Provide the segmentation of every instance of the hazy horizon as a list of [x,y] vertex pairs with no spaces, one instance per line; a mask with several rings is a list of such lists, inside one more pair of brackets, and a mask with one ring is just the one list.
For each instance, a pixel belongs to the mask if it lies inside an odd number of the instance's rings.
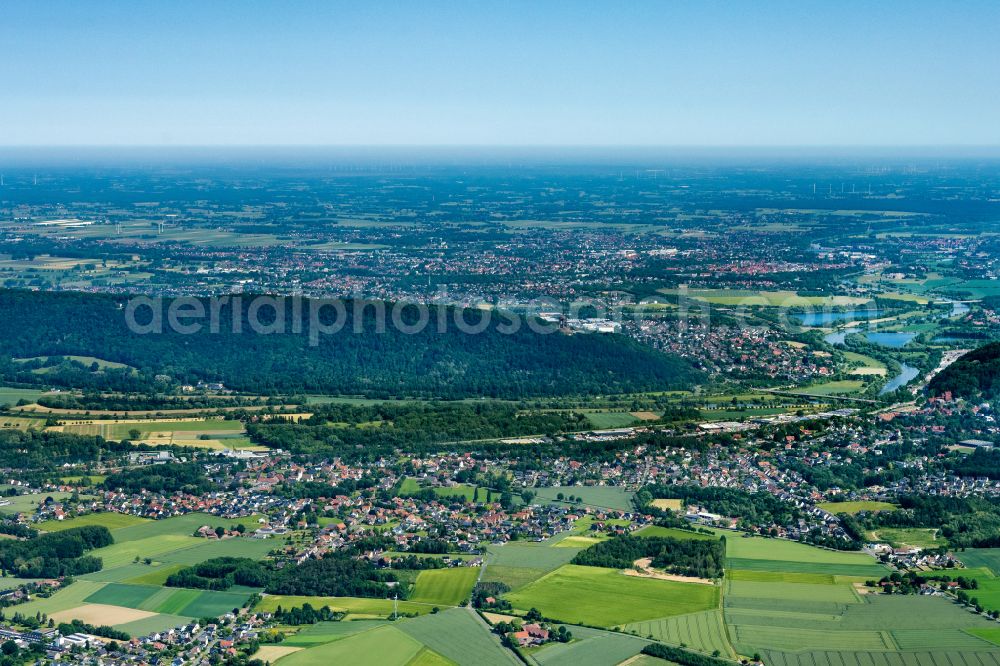
[[61,145],[0,145],[0,169],[25,165],[72,165],[103,164],[118,161],[124,163],[171,163],[250,162],[264,164],[364,163],[376,161],[422,164],[488,165],[493,164],[614,165],[753,164],[774,162],[807,163],[873,162],[900,165],[973,160],[1000,161],[1000,145],[969,146],[965,145],[830,146],[805,145],[799,146],[589,145],[262,145]]

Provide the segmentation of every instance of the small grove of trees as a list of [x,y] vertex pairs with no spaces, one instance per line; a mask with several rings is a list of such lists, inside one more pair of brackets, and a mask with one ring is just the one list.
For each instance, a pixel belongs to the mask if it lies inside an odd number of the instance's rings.
[[860,521],[863,527],[870,530],[876,530],[882,527],[904,528],[919,527],[937,527],[953,548],[968,547],[1000,547],[1000,506],[986,498],[919,495],[906,495],[899,497],[900,510],[868,514]]
[[725,539],[676,539],[669,537],[639,537],[625,536],[598,543],[579,553],[572,560],[572,564],[616,568],[630,568],[637,559],[652,558],[651,566],[662,569],[674,574],[707,578],[718,578],[723,575],[725,558]]
[[503,582],[481,581],[475,587],[472,594],[472,606],[478,609],[491,610],[509,610],[511,606],[510,602],[505,599],[501,598],[503,594],[510,591],[510,587]]
[[[269,593],[308,596],[355,596],[377,598],[386,598],[391,590],[387,583],[399,580],[393,572],[378,569],[369,562],[354,559],[349,552],[328,553],[324,558],[306,560],[298,566],[278,569],[269,563],[259,562],[246,558],[223,557],[211,559],[171,574],[166,581],[167,586],[215,590],[224,590],[236,585],[263,588]],[[398,591],[405,593],[405,588]]]
[[213,485],[209,480],[200,466],[188,463],[172,463],[124,470],[106,477],[103,486],[108,490],[122,489],[130,493],[136,493],[146,490],[159,493],[171,493],[182,491],[191,494],[205,493],[213,489]]
[[58,626],[59,633],[65,636],[75,633],[86,633],[111,639],[122,641],[128,641],[132,638],[128,633],[109,626],[97,626],[89,624],[77,619],[75,619],[68,623],[60,623]]
[[207,560],[191,567],[187,567],[167,577],[166,586],[214,590],[227,590],[235,584],[251,587],[263,587],[270,581],[270,573],[266,567],[257,561],[247,558],[221,557]]
[[[720,658],[716,655],[710,656],[697,653],[680,648],[657,643],[650,643],[641,650],[645,654],[672,662],[681,666],[731,666],[731,662]],[[760,661],[759,655],[754,654],[754,661]]]
[[791,524],[803,515],[801,510],[792,503],[782,500],[766,492],[752,493],[737,488],[705,487],[690,485],[664,485],[654,484],[646,487],[644,497],[659,498],[676,498],[684,500],[686,504],[697,504],[712,512],[727,516],[739,516],[743,526],[782,525]]
[[978,580],[961,576],[953,577],[943,574],[922,574],[912,572],[895,572],[883,577],[877,582],[873,580],[866,581],[866,585],[870,587],[881,587],[886,594],[916,594],[920,592],[921,587],[933,581],[944,582],[954,581],[958,585],[960,593],[966,590],[975,590],[979,588]]
[[103,564],[101,558],[85,555],[88,551],[110,545],[114,542],[111,532],[104,526],[85,526],[39,536],[26,540],[0,540],[0,568],[23,578],[55,578],[89,573],[100,570]]
[[279,605],[274,613],[274,619],[279,623],[283,625],[297,626],[308,624],[314,624],[325,621],[338,621],[344,617],[344,613],[333,611],[327,606],[317,609],[308,603],[304,603],[301,607],[296,607],[284,609]]

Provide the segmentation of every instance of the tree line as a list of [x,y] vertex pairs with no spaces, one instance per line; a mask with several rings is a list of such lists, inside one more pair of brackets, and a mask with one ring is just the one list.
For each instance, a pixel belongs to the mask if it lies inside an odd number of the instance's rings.
[[398,449],[416,452],[429,445],[460,440],[472,440],[540,434],[553,434],[586,428],[589,424],[583,415],[570,412],[522,412],[513,405],[492,402],[470,403],[433,402],[429,403],[383,403],[369,406],[331,405],[317,411],[306,421],[296,423],[282,422],[280,416],[262,423],[248,423],[247,432],[255,442],[301,454],[336,455],[351,459],[361,457],[374,458],[389,454]]

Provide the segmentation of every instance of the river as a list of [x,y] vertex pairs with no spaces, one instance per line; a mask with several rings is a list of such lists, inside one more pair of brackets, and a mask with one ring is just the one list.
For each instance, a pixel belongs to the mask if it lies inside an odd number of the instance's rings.
[[907,364],[903,363],[901,366],[901,372],[895,377],[890,380],[880,391],[880,395],[890,393],[905,385],[915,378],[919,373],[918,369]]

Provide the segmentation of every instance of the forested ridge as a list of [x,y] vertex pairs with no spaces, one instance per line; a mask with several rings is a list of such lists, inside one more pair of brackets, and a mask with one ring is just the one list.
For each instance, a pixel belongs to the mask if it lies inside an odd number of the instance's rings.
[[[124,297],[101,294],[0,290],[0,376],[7,381],[38,383],[41,377],[13,359],[55,356],[90,356],[128,365],[126,369],[106,368],[98,372],[68,364],[44,375],[45,382],[85,388],[145,391],[170,383],[222,382],[230,388],[253,393],[321,392],[386,397],[404,395],[449,398],[475,396],[516,398],[547,395],[609,393],[691,387],[702,376],[683,360],[656,351],[618,335],[537,334],[521,320],[519,330],[507,335],[496,330],[511,319],[496,315],[492,324],[479,334],[463,333],[453,324],[452,309],[443,311],[450,325],[438,332],[438,306],[430,306],[430,322],[422,331],[408,335],[392,324],[391,305],[380,304],[388,312],[384,331],[377,330],[376,306],[345,300],[344,326],[337,334],[319,335],[317,345],[310,345],[309,300],[297,311],[289,304],[280,323],[274,319],[274,309],[260,308],[257,320],[266,324],[284,324],[285,334],[255,333],[250,324],[251,295],[243,296],[235,313],[232,301],[221,305],[218,332],[212,332],[205,317],[201,332],[186,335],[170,330],[164,314],[163,333],[138,334],[128,329]],[[415,325],[418,315],[413,307],[401,310],[402,324]],[[472,326],[486,314],[467,310],[464,318]],[[319,319],[328,326],[338,317],[331,307]],[[136,320],[146,324],[150,318],[148,307],[137,311]],[[204,311],[211,312],[213,307],[205,300]]]
[[1000,397],[1000,342],[993,342],[967,353],[935,376],[928,385],[929,392],[933,395],[942,395],[946,392],[951,392],[954,397],[971,398],[993,398]]

